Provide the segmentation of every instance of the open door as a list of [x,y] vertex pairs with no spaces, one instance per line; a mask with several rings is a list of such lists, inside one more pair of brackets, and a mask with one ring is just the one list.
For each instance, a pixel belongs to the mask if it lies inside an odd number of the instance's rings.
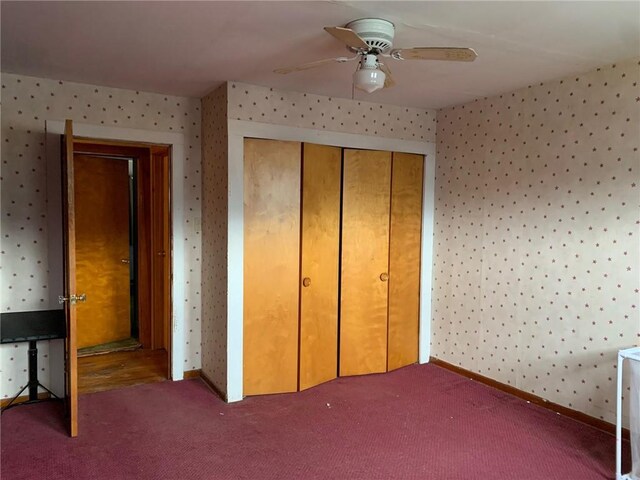
[[73,147],[73,129],[71,120],[66,120],[62,148],[63,245],[64,259],[64,296],[59,299],[64,304],[67,332],[65,343],[65,405],[67,416],[69,435],[74,438],[78,433],[78,401],[77,378],[77,348],[76,311],[74,307],[77,301],[84,301],[84,295],[76,295],[76,283],[75,268],[76,264],[75,251],[75,223],[74,200]]

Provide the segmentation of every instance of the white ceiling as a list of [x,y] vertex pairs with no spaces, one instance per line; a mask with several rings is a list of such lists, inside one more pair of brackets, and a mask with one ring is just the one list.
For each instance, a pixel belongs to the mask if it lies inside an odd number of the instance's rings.
[[388,19],[396,24],[395,47],[428,46],[470,46],[478,51],[478,59],[472,63],[413,61],[390,61],[397,86],[369,95],[357,92],[355,97],[377,102],[426,108],[437,108],[519,88],[530,84],[590,70],[598,66],[640,56],[640,2],[459,2],[455,1],[425,2],[376,1],[362,2],[322,1],[278,2],[1,2],[1,68],[6,72],[170,94],[200,97],[226,80],[339,97],[351,98],[351,76],[356,63],[334,64],[318,69],[284,75],[271,73],[274,68],[348,54],[342,44],[323,31],[323,26],[342,25],[353,19],[372,16]]

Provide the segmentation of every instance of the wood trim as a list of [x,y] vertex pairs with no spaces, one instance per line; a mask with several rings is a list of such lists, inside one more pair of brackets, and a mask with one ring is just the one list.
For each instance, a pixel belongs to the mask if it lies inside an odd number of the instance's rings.
[[152,240],[152,201],[151,174],[152,170],[150,149],[146,149],[143,155],[139,156],[135,162],[136,178],[137,261],[137,297],[139,340],[145,348],[155,348],[153,341],[153,309],[152,300],[153,264],[154,258]]
[[202,377],[202,374],[201,369],[193,369],[195,370],[185,371],[183,373],[183,379],[187,380],[188,379],[198,378]]
[[162,348],[169,349],[170,343],[171,292],[170,284],[171,274],[171,223],[170,192],[170,148],[163,146],[151,146],[150,151],[150,160],[151,164],[150,179],[151,200],[150,205],[151,252],[153,259],[151,263],[151,315],[152,319],[151,344],[154,349]]
[[137,158],[147,156],[149,155],[149,147],[142,147],[140,143],[136,145],[132,144],[127,146],[122,145],[106,144],[102,143],[98,140],[89,144],[87,139],[83,140],[78,140],[78,138],[74,136],[74,154],[92,154],[108,156],[113,156],[129,158]]
[[[29,401],[29,395],[24,395],[17,398],[12,404],[15,405]],[[51,395],[47,392],[39,392],[37,395],[38,400],[46,400],[51,398]],[[13,398],[7,398],[0,401],[0,408],[3,408],[11,402]]]
[[[217,396],[223,400],[223,401],[228,402],[228,398],[227,395],[222,392],[211,380],[204,372],[200,371],[199,375],[202,380]],[[185,372],[185,376],[186,374],[188,372]]]
[[[572,419],[598,429],[615,436],[616,434],[616,425],[581,412],[549,401],[544,398],[503,383],[482,375],[433,357],[430,357],[430,363],[494,388]],[[629,441],[630,437],[629,429],[623,428],[623,438]]]
[[130,147],[137,148],[143,148],[155,146],[156,147],[171,147],[171,144],[155,143],[139,141],[117,140],[113,140],[101,139],[78,136],[74,136],[74,143],[79,144],[85,144],[105,146],[121,147],[130,148]]

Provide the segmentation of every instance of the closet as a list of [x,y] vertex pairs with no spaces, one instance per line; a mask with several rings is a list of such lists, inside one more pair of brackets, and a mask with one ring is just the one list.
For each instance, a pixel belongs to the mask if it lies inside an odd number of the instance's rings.
[[353,149],[296,142],[255,139],[244,139],[244,395],[292,392],[306,389],[340,376],[385,372],[416,362],[418,357],[419,295],[423,159],[422,155]]

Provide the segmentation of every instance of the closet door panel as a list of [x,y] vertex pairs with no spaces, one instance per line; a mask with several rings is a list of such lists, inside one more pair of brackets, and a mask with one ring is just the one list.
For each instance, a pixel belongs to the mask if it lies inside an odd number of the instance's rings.
[[244,395],[292,392],[297,390],[298,376],[298,282],[299,276],[301,143],[248,139],[244,143],[244,350]]
[[393,153],[392,173],[390,238],[389,275],[388,371],[417,362],[418,354],[419,312],[422,209],[423,159],[421,155],[398,153]]
[[391,152],[344,149],[343,181],[342,248],[340,318],[340,376],[385,372],[387,367],[387,313],[388,283],[385,277],[388,273],[391,158]]
[[339,276],[340,208],[341,151],[339,147],[304,144],[303,150],[302,218],[300,314],[300,357],[299,388],[303,390],[335,378],[337,374],[337,339]]

